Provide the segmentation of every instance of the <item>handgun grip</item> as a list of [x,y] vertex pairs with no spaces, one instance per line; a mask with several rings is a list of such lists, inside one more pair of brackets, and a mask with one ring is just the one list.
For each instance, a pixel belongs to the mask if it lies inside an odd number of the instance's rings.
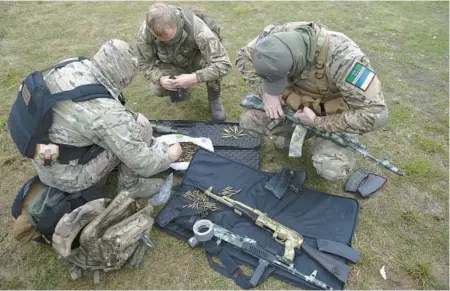
[[290,264],[292,264],[294,260],[295,254],[295,249],[296,245],[294,241],[289,239],[285,241],[285,246],[284,253],[282,259],[285,263]]

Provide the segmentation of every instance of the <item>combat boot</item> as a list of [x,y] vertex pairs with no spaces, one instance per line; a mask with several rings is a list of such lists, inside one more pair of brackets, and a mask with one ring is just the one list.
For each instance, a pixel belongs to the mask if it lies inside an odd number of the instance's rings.
[[216,86],[207,86],[208,98],[212,120],[216,122],[221,122],[225,121],[226,117],[226,113],[224,107],[222,103],[220,93],[221,95],[221,89],[220,82],[218,85],[214,84]]
[[179,102],[186,100],[191,96],[188,90],[186,89],[180,89],[177,91],[170,91],[170,95],[171,101],[172,103]]

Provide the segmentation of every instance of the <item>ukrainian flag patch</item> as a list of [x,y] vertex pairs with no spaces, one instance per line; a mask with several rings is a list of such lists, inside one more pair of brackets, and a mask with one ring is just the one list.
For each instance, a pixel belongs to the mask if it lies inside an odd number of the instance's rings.
[[376,74],[371,70],[365,66],[358,62],[354,65],[354,66],[351,71],[348,75],[345,81],[360,89],[364,91],[366,90],[372,81]]

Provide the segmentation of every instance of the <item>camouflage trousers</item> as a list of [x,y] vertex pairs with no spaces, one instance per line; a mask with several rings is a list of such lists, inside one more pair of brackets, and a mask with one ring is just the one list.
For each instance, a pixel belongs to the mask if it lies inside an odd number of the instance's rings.
[[[175,67],[171,64],[162,63],[157,67],[163,74],[163,76],[169,76],[171,75],[176,76],[182,74],[187,74],[192,73],[209,65],[206,60],[206,59],[202,57],[198,61],[194,61],[190,67]],[[167,90],[161,86],[160,81],[160,73],[156,74],[149,73],[151,74],[147,76],[149,87],[153,94],[157,96],[162,97],[169,96],[170,91]],[[206,82],[206,87],[210,88],[215,92],[220,92],[220,79],[218,80],[210,81]]]
[[[151,197],[158,193],[160,187],[165,180],[157,178],[145,178],[135,173],[118,159],[111,151],[105,150],[100,154],[85,165],[73,164],[63,164],[55,163],[50,167],[43,168],[35,166],[41,181],[45,184],[65,192],[72,193],[86,189],[91,187],[106,180],[107,176],[118,166],[119,167],[118,192],[123,190],[129,192],[131,197]],[[140,114],[136,114],[136,120],[143,128],[143,139],[150,145],[152,142],[152,128],[150,123],[147,118]]]
[[[335,181],[345,179],[355,165],[355,159],[352,151],[337,145],[333,142],[329,140],[317,137],[316,136],[312,159],[313,165],[319,175],[329,181]],[[270,119],[266,116],[265,112],[250,109],[244,112],[240,118],[240,127],[249,130],[255,131],[261,134],[265,132],[270,121]],[[293,128],[289,130],[292,132]]]

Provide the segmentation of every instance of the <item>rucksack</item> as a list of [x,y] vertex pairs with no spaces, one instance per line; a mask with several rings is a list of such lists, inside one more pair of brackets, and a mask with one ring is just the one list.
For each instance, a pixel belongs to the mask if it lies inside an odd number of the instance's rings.
[[142,254],[138,247],[152,246],[149,235],[154,222],[151,216],[153,209],[151,204],[139,209],[135,200],[129,197],[129,192],[123,190],[112,200],[104,198],[91,201],[63,216],[57,224],[52,240],[53,249],[59,254],[59,258],[65,263],[71,265],[71,274],[73,281],[85,275],[94,275],[94,284],[99,282],[100,271],[107,272],[120,269],[136,253]]

